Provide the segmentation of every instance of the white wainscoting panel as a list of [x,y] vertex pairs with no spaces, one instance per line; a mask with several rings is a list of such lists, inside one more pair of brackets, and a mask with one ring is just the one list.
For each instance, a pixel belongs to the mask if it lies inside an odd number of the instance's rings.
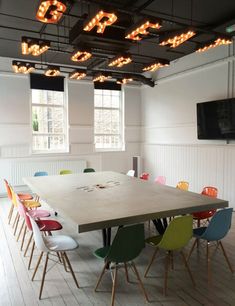
[[190,184],[190,190],[194,192],[200,192],[204,186],[214,186],[218,188],[219,192],[219,197],[229,201],[231,206],[235,207],[235,145],[186,145],[182,144],[176,145],[152,144],[142,144],[142,156],[144,156],[144,165],[143,170],[150,173],[152,181],[157,175],[162,175],[166,176],[167,184],[171,186],[175,186],[179,180],[187,180]]

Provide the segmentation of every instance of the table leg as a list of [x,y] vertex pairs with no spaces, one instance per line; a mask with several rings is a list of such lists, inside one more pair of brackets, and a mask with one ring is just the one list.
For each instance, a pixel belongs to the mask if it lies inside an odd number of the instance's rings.
[[111,228],[104,228],[106,229],[102,229],[103,247],[104,245],[104,247],[106,246],[110,246],[111,244]]
[[[156,219],[152,220],[152,221],[156,229],[160,235],[163,235],[165,231],[166,228],[165,227],[163,224],[161,219]],[[163,221],[164,223],[164,220]]]

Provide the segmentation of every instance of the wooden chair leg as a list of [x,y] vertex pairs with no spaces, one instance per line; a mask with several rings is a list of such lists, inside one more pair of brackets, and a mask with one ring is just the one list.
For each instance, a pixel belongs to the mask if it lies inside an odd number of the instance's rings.
[[42,251],[40,255],[37,263],[33,274],[31,280],[33,281],[35,276],[36,276],[37,271],[41,261],[43,254],[43,253]]
[[12,227],[14,230],[15,225],[19,215],[19,213],[17,212],[14,219]]
[[42,279],[40,288],[39,299],[41,299],[43,289],[45,278],[47,267],[49,256],[48,252],[47,254],[44,267]]
[[60,256],[62,260],[63,265],[66,272],[70,272],[67,268],[66,262],[64,256],[62,252],[61,251]]
[[207,257],[207,272],[208,284],[210,284],[211,280],[211,274],[210,259],[209,244],[209,242],[207,242],[207,251],[206,249]]
[[149,302],[149,300],[146,292],[141,279],[139,275],[138,271],[133,261],[132,264],[134,270],[137,277],[137,278],[139,285],[140,288],[144,296],[146,301]]
[[16,234],[19,222],[20,216],[18,213],[17,218],[14,231],[14,237]]
[[147,275],[152,264],[155,258],[158,251],[158,248],[156,248],[150,261],[148,265],[144,274],[144,277],[147,277]]
[[32,232],[31,234],[27,244],[24,254],[24,258],[26,256],[28,249],[32,240],[33,234]]
[[130,282],[129,277],[127,266],[127,264],[125,261],[124,265],[125,273],[127,282],[129,283]]
[[9,211],[8,218],[8,224],[10,224],[12,217],[14,209],[14,205],[12,202],[11,207]]
[[168,274],[169,265],[170,257],[169,253],[167,253],[165,260],[165,269],[164,284],[163,293],[166,297],[167,292],[167,288]]
[[197,240],[196,238],[193,244],[187,257],[187,260],[188,262],[194,249],[196,245],[197,241]]
[[28,270],[30,270],[31,266],[31,264],[33,256],[35,246],[35,242],[33,240],[33,244],[32,247],[29,261],[28,266]]
[[111,302],[111,306],[115,305],[114,304],[116,290],[117,280],[118,268],[116,264],[115,269],[113,283],[112,289]]
[[225,250],[223,245],[221,241],[219,241],[219,244],[223,252],[223,254],[225,258],[229,268],[232,273],[234,272],[233,268],[230,262]]
[[173,258],[174,254],[173,256],[173,251],[171,251],[170,254],[171,268],[173,271],[174,269],[174,256]]
[[25,238],[27,230],[27,226],[25,224],[24,227],[23,235],[22,239],[21,246],[20,250],[22,251],[23,249]]
[[105,272],[106,268],[109,264],[110,263],[106,262],[105,263],[102,270],[100,275],[98,279],[94,290],[97,291],[99,285]]
[[17,241],[18,242],[23,229],[25,224],[25,220],[23,220],[23,221],[18,234],[16,242]]
[[[201,225],[200,219],[198,219],[197,222],[197,227],[199,228]],[[197,240],[196,238],[197,250],[199,247],[199,243],[200,243],[198,238]]]
[[183,252],[182,250],[180,253],[182,257],[184,264],[187,270],[193,284],[193,286],[196,286],[192,273],[190,269],[186,258],[184,253]]
[[68,266],[70,270],[75,283],[78,288],[79,288],[79,285],[73,270],[72,267],[71,263],[70,262],[66,253],[65,251],[63,254],[65,259],[67,262]]

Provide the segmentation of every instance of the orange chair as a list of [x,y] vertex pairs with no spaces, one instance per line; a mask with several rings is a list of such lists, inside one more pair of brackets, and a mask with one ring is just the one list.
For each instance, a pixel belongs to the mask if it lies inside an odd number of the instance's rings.
[[150,174],[149,173],[145,173],[145,172],[141,174],[140,179],[147,180],[149,179]]
[[[199,212],[193,213],[193,217],[196,221],[197,219],[197,226],[200,227],[200,221],[203,220],[211,218],[215,213],[216,211],[216,209],[212,209],[212,210],[205,211],[203,212]],[[201,193],[203,195],[215,198],[217,198],[218,193],[218,189],[216,187],[208,186],[206,187],[204,187]]]
[[188,191],[189,187],[189,183],[185,181],[179,181],[176,186],[177,189]]

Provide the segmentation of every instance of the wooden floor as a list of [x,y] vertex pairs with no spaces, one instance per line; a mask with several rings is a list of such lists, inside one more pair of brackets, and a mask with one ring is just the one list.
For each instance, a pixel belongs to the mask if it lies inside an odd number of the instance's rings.
[[[46,278],[42,301],[38,300],[40,281],[42,270],[41,266],[35,281],[31,282],[32,270],[27,270],[28,257],[24,257],[20,249],[20,242],[16,242],[12,229],[7,223],[7,215],[10,204],[7,199],[0,199],[0,305],[31,305],[57,305],[104,306],[109,305],[111,294],[111,280],[110,273],[106,273],[100,286],[100,292],[95,293],[93,288],[104,263],[95,258],[91,252],[102,245],[101,233],[97,231],[78,235],[74,227],[60,217],[57,218],[63,225],[63,233],[73,236],[78,242],[80,247],[75,251],[68,253],[80,285],[80,290],[76,287],[70,274],[65,272],[62,266],[57,265],[52,268],[53,262],[49,262],[49,271]],[[143,274],[153,250],[147,246],[136,262],[150,299],[150,305],[181,306],[192,305],[235,305],[235,276],[232,275],[227,266],[220,250],[214,254],[212,267],[213,283],[209,288],[207,283],[205,253],[205,247],[201,247],[199,252],[194,252],[189,263],[197,284],[195,290],[178,256],[174,256],[175,264],[175,269],[169,273],[169,288],[167,297],[162,295],[163,277],[163,262],[164,254],[160,254],[150,270],[149,277],[144,279]],[[141,306],[146,304],[137,284],[134,275],[130,273],[132,284],[126,283],[124,274],[121,269],[118,275],[118,282],[115,306]],[[224,244],[232,264],[235,268],[235,215],[232,229],[224,241]],[[34,267],[39,254],[36,252],[33,263]],[[191,243],[184,252],[188,252]]]

